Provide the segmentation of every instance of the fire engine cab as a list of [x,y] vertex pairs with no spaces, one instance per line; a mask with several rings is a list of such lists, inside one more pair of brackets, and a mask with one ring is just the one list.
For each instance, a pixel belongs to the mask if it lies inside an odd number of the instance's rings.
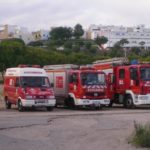
[[107,96],[106,77],[104,72],[100,71],[87,67],[80,67],[77,65],[69,64],[65,64],[63,65],[52,65],[44,66],[44,70],[45,69],[47,73],[51,83],[53,83],[54,87],[54,92],[56,97],[56,101],[57,105],[65,105],[71,108],[73,108],[76,106],[85,106],[97,108],[101,108],[101,107],[109,104],[110,100]]
[[19,67],[13,68],[8,68],[6,71],[4,78],[4,89],[3,93],[6,106],[7,109],[10,109],[12,104],[14,104],[18,106],[18,110],[21,111],[22,111],[27,107],[46,107],[48,111],[52,110],[55,105],[56,101],[55,99],[53,90],[50,85],[48,77],[44,69],[37,67],[37,65],[35,66],[29,67],[25,65],[20,65]]
[[[131,64],[127,63],[127,59],[123,58],[113,58],[115,59],[111,59],[99,61],[94,62],[93,66],[98,70],[102,70],[107,73],[107,74],[109,81],[109,87],[108,85],[109,92],[109,96],[112,97],[113,101],[110,102],[112,102],[120,104],[122,104],[127,108],[131,108],[138,105],[149,105],[150,103],[150,64]],[[112,103],[109,104],[112,105]]]

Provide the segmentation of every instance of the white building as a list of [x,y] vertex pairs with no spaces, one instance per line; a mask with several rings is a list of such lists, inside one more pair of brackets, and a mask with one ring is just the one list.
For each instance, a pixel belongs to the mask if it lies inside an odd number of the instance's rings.
[[35,41],[42,40],[48,40],[50,36],[50,31],[48,30],[40,30],[38,31],[32,32],[33,37]]
[[18,25],[0,25],[0,39],[6,39],[17,38],[22,39],[25,43],[26,44],[27,44],[32,41],[33,41],[33,37],[31,33],[27,30],[27,28],[16,26]]
[[[88,30],[87,33],[89,39],[94,39],[99,36],[104,36],[108,38],[108,41],[107,46],[109,47],[113,47],[115,43],[121,40],[122,39],[127,39],[129,43],[123,46],[126,47],[142,47],[140,46],[146,47],[150,47],[150,28],[145,28],[145,26],[144,25],[140,25],[133,27],[115,26],[111,26],[95,25],[91,25]],[[143,42],[143,45],[141,45],[141,42]]]

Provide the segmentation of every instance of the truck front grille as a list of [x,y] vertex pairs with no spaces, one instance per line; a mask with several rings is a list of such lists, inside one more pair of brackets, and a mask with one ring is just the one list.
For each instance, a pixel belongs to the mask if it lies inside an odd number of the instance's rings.
[[104,93],[100,92],[88,92],[84,95],[91,97],[97,97],[104,96],[106,94],[103,92]]

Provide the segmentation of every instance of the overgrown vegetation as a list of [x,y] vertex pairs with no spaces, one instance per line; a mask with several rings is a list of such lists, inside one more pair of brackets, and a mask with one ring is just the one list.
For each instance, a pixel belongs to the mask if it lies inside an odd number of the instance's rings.
[[137,146],[150,148],[150,125],[149,123],[144,125],[139,124],[135,122],[134,124],[134,128],[135,128],[134,134],[131,141],[133,144]]

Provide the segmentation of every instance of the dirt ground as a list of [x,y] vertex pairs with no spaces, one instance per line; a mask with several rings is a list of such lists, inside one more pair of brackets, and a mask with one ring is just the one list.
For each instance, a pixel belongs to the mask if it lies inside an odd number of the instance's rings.
[[34,111],[30,110],[23,112],[19,112],[15,106],[12,110],[7,110],[4,108],[4,104],[2,100],[0,100],[0,150],[28,150],[26,149],[35,150],[92,150],[143,150],[145,149],[135,147],[129,143],[129,139],[133,133],[134,127],[134,121],[144,124],[150,120],[150,108],[142,108],[130,110],[124,109],[122,107],[106,108],[102,110],[98,111],[84,110],[70,110],[63,108],[57,108],[50,112],[45,111],[47,110],[39,109]]
[[[133,131],[134,125],[134,119],[138,122],[145,123],[150,119],[149,110],[137,110],[130,112],[121,109],[96,111],[71,110],[61,109],[56,109],[52,112],[48,112],[42,110],[22,112],[22,113],[18,112],[16,108],[11,110],[0,110],[0,150],[9,150],[7,149],[16,150],[27,150],[25,149],[36,150],[83,150],[83,149],[90,150],[136,150],[137,148],[132,145],[128,142],[131,135]],[[137,150],[143,150],[145,149],[139,148]]]

